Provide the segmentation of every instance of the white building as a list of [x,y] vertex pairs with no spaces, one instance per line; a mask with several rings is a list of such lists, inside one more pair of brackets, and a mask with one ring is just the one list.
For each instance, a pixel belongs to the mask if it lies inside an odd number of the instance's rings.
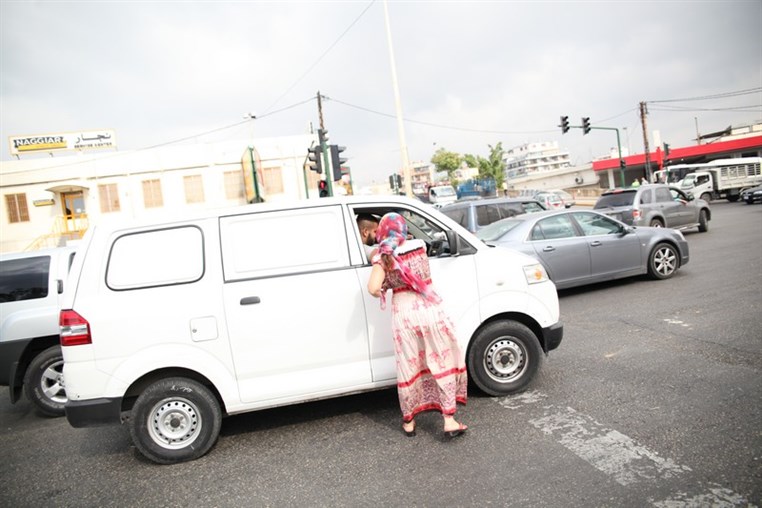
[[528,143],[512,148],[505,152],[503,160],[505,165],[506,177],[507,182],[514,177],[518,177],[538,172],[549,171],[565,168],[570,166],[570,157],[569,152],[561,151],[558,146],[558,142]]
[[[251,202],[256,194],[266,201],[316,198],[318,175],[304,167],[308,147],[317,142],[317,135],[307,134],[298,136],[231,141],[195,145],[167,146],[141,150],[100,153],[79,152],[74,155],[7,161],[0,161],[0,188],[3,204],[0,208],[0,252],[20,251],[62,245],[82,237],[89,225],[110,217],[134,218],[202,208],[229,206]],[[252,158],[257,168],[255,179],[252,170]]]

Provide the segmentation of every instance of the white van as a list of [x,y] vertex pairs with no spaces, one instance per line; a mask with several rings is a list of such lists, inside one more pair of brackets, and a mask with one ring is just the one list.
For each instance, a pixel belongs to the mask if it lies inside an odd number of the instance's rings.
[[64,372],[68,396],[67,419],[75,427],[126,421],[137,449],[156,463],[172,463],[198,458],[207,452],[218,438],[222,416],[393,386],[397,383],[389,307],[384,311],[366,289],[370,270],[354,217],[362,212],[381,216],[394,210],[407,218],[410,233],[428,244],[433,281],[456,325],[472,382],[487,394],[502,395],[524,389],[539,368],[543,354],[559,346],[563,334],[556,289],[537,260],[507,249],[489,247],[429,205],[403,197],[348,196],[283,204],[255,204],[160,222],[90,227],[72,268],[73,291],[67,294],[61,314],[61,341],[65,361]]
[[64,292],[67,287],[66,279],[76,251],[76,247],[62,247],[0,255],[0,385],[8,385],[11,404],[20,400],[23,391],[29,401],[35,404],[39,412],[47,416],[63,416],[66,396],[63,380],[63,360],[59,339],[59,315]]
[[453,186],[449,185],[432,186],[429,190],[429,202],[433,205],[438,208],[450,203],[457,201],[457,193]]

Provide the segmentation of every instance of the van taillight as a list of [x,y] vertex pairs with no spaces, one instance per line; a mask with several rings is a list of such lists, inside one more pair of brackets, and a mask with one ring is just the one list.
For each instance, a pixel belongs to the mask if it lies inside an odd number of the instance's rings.
[[92,343],[89,327],[89,323],[81,316],[76,312],[72,310],[62,310],[60,313],[59,323],[60,329],[60,342],[62,346],[72,346],[90,344]]

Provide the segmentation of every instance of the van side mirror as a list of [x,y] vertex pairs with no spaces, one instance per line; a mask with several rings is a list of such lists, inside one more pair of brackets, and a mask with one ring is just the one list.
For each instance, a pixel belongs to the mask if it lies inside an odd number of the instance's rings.
[[459,255],[460,251],[459,244],[459,237],[457,233],[451,230],[445,230],[445,234],[449,248],[450,255],[454,257]]

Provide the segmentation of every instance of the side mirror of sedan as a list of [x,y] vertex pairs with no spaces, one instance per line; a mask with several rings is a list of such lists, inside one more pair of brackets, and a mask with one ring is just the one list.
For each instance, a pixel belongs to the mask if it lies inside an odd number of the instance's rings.
[[633,228],[627,225],[621,225],[619,229],[618,233],[620,236],[624,236],[633,232]]
[[450,230],[446,230],[445,233],[447,240],[449,254],[454,257],[459,255],[459,238],[458,234],[454,231]]

